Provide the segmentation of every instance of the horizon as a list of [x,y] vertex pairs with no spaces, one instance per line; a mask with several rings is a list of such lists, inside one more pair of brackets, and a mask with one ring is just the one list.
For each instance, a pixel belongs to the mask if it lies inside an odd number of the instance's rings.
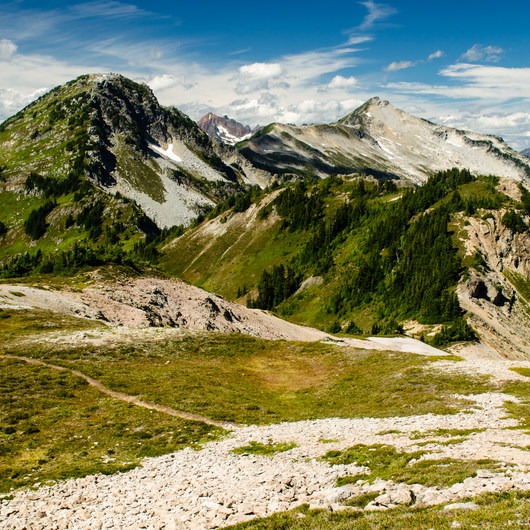
[[270,123],[330,123],[348,114],[371,98],[376,96],[413,115],[442,125],[500,136],[518,152],[530,146],[530,69],[523,58],[529,56],[530,44],[526,38],[528,18],[514,1],[505,3],[501,11],[492,1],[459,3],[451,0],[441,5],[417,5],[409,0],[379,3],[372,0],[347,2],[331,0],[325,8],[289,6],[273,0],[262,10],[249,11],[247,5],[237,1],[228,7],[216,3],[176,5],[165,1],[159,3],[106,1],[76,2],[67,6],[57,1],[11,1],[0,7],[0,120],[4,120],[53,87],[87,73],[115,72],[150,86],[162,105],[174,105],[195,120],[210,112],[229,117],[253,127]]

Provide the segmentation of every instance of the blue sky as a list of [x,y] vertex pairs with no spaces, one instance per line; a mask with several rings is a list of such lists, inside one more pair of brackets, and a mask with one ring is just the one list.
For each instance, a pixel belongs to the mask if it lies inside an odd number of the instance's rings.
[[379,2],[373,0],[296,3],[274,0],[262,3],[176,0],[164,2],[98,0],[85,2],[10,0],[0,3],[0,120],[8,117],[44,91],[84,73],[114,71],[149,84],[163,105],[175,105],[196,120],[209,111],[228,115],[253,126],[277,121],[300,124],[336,121],[376,94],[412,114],[449,125],[502,136],[518,150],[530,146],[530,41],[528,34],[530,11],[519,1],[466,0],[422,3],[410,0]]

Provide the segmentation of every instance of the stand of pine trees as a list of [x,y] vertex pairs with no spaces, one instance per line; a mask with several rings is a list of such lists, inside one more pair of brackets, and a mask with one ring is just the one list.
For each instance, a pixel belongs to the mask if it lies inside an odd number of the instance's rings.
[[[330,184],[317,184],[313,186],[301,183],[289,187],[272,203],[283,220],[285,230],[305,232],[307,242],[302,250],[286,264],[264,271],[258,284],[258,297],[248,305],[273,310],[296,291],[304,277],[317,275],[340,280],[326,303],[326,311],[340,319],[347,318],[350,313],[367,304],[376,304],[378,317],[372,332],[394,333],[402,331],[399,322],[412,317],[426,323],[448,323],[440,340],[452,339],[456,336],[471,336],[471,331],[463,325],[462,313],[456,294],[456,286],[463,270],[448,227],[453,212],[482,207],[496,200],[482,198],[463,200],[458,191],[459,187],[477,180],[468,171],[455,169],[435,174],[423,187],[406,189],[399,200],[391,201],[377,200],[389,192],[395,193],[395,185],[386,183],[374,184],[360,179],[346,201],[335,209],[332,215],[325,215],[325,200]],[[336,253],[351,236],[358,242],[339,270],[335,262]]]

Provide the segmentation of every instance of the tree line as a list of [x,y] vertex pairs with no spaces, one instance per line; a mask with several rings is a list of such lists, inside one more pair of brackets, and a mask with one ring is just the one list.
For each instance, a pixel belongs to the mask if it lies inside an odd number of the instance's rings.
[[[391,202],[385,200],[385,196],[396,191],[395,185],[358,180],[344,203],[335,208],[332,214],[325,214],[326,188],[322,185],[309,186],[303,182],[289,187],[275,200],[276,213],[283,217],[283,229],[304,232],[307,241],[301,251],[288,262],[264,271],[258,283],[258,297],[248,303],[254,307],[274,309],[295,292],[304,278],[313,275],[323,276],[336,286],[326,300],[326,312],[342,320],[357,309],[370,304],[377,309],[377,320],[371,332],[392,333],[402,331],[398,322],[414,317],[424,323],[447,323],[443,338],[470,335],[470,331],[462,323],[462,312],[456,294],[456,287],[463,269],[448,227],[453,213],[485,201],[482,196],[473,204],[473,198],[463,200],[458,191],[459,187],[477,180],[469,171],[454,169],[435,174],[421,187],[403,189],[400,198]],[[354,241],[349,254],[343,258],[339,268],[336,263],[337,255],[348,241]],[[350,322],[351,329],[358,329],[354,322]]]

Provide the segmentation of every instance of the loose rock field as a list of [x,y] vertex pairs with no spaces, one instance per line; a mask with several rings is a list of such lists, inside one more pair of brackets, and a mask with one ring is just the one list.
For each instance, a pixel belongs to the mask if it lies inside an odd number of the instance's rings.
[[[188,449],[158,458],[146,459],[141,467],[125,473],[111,476],[97,475],[63,482],[35,490],[16,491],[12,499],[1,501],[0,517],[6,529],[85,529],[142,528],[207,529],[218,528],[307,504],[313,507],[341,510],[346,499],[370,492],[380,494],[364,509],[387,509],[400,504],[428,505],[457,502],[484,492],[501,492],[513,489],[530,489],[530,435],[516,429],[517,421],[505,417],[504,403],[515,398],[502,394],[489,393],[473,396],[469,408],[456,415],[428,415],[399,418],[331,419],[235,428],[227,438],[207,444],[200,450]],[[428,453],[421,458],[490,459],[502,462],[500,468],[479,470],[476,475],[448,488],[428,487],[418,484],[397,484],[389,480],[363,481],[335,488],[337,478],[362,472],[364,468],[353,465],[332,466],[319,458],[331,449],[343,449],[357,444],[386,444],[407,451],[423,450]],[[252,441],[264,443],[294,442],[297,447],[271,456],[232,453]],[[435,434],[442,429],[472,430],[460,443],[446,444],[447,437]]]

